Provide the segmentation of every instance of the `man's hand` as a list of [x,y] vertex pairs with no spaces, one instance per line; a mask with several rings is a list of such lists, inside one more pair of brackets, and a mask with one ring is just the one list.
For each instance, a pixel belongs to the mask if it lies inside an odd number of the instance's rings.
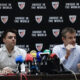
[[74,49],[74,46],[70,44],[69,43],[66,47],[66,50],[70,51],[73,47]]
[[80,63],[78,63],[77,66],[80,72]]
[[75,47],[74,46],[70,44],[69,43],[66,47],[66,55],[65,57],[67,60],[70,54],[71,49]]
[[2,74],[4,74],[13,73],[11,68],[7,67],[5,67],[4,69],[3,67]]

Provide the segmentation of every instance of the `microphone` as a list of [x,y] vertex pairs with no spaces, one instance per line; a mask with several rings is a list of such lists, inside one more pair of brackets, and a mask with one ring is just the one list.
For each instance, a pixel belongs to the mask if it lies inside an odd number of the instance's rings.
[[67,74],[72,73],[70,71],[65,68],[64,68],[63,64],[60,63],[60,59],[59,58],[56,54],[57,53],[52,53],[50,56],[50,62],[49,63],[53,66],[50,67],[51,71],[55,72],[54,71],[57,73],[62,74],[69,73]]
[[28,71],[30,74],[31,70],[31,64],[33,61],[33,56],[31,54],[27,54],[26,57],[25,61],[27,62],[29,70]]
[[25,61],[28,62],[28,61],[33,62],[33,56],[31,54],[27,54],[26,57]]
[[22,69],[23,70],[21,66],[21,65],[24,61],[24,60],[22,55],[18,55],[15,60],[15,61],[18,65],[18,70],[20,73]]
[[8,54],[8,57],[12,57],[12,54]]
[[36,65],[37,63],[36,64],[36,59],[37,51],[36,50],[32,50],[31,52],[30,50],[30,53],[33,57],[33,64]]
[[35,50],[33,50],[29,53],[33,56],[33,60],[31,70],[32,75],[33,74],[37,74],[38,72],[37,59],[36,61],[37,57],[37,51]]
[[49,64],[50,71],[49,72],[53,74],[54,72],[56,74],[60,72],[60,60],[56,54],[57,53],[51,53],[50,55],[50,59],[48,64]]
[[40,54],[41,60],[40,67],[40,71],[45,73],[48,72],[49,67],[48,69],[48,63],[50,52],[50,50],[46,49],[41,53]]
[[54,53],[53,52],[50,56],[51,59],[56,57],[58,56]]
[[50,50],[47,49],[42,52],[44,53],[40,53],[41,61],[44,61],[46,64],[50,53]]
[[43,53],[39,51],[38,53],[37,51],[37,57],[36,55],[37,61],[37,62],[41,62],[40,52],[41,53]]
[[30,54],[34,57],[32,58],[36,58],[37,51],[36,50],[32,50],[31,52],[30,50]]
[[38,53],[37,51],[37,57],[36,55],[37,60],[37,64],[38,68],[37,70],[39,74],[40,72],[40,64],[41,60],[40,53],[43,53],[39,51]]

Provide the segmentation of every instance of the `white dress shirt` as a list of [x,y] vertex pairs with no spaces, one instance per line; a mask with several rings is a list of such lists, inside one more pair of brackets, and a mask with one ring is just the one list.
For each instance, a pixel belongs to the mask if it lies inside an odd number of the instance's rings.
[[[17,65],[15,60],[18,55],[22,55],[25,61],[26,53],[27,52],[23,49],[19,48],[16,46],[14,48],[12,52],[10,54],[4,45],[1,49],[0,47],[0,69],[2,69],[6,67],[9,67],[13,69],[13,70],[17,69]],[[25,65],[24,64],[20,65],[23,66],[25,69]],[[24,68],[23,70],[25,70]]]

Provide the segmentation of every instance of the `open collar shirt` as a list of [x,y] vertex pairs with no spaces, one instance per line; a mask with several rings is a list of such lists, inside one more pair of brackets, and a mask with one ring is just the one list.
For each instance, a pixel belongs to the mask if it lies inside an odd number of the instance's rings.
[[9,68],[16,69],[17,67],[17,65],[15,60],[18,55],[22,55],[25,60],[26,55],[26,51],[24,49],[18,48],[19,47],[15,46],[12,52],[10,54],[8,51],[5,45],[4,47],[0,48],[0,69],[2,69],[6,67],[11,67]]
[[59,58],[60,58],[60,62],[63,64],[66,69],[71,70],[77,73],[78,71],[79,73],[78,67],[77,69],[77,64],[80,63],[80,46],[76,44],[74,48],[72,49],[71,50],[70,57],[69,55],[68,59],[65,59],[66,51],[66,49],[63,43],[62,45],[58,45],[53,48],[52,53],[56,53]]

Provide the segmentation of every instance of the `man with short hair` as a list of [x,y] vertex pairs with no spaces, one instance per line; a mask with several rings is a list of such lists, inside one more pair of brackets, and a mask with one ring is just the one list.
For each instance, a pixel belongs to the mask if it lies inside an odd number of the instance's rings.
[[60,59],[60,61],[66,69],[74,71],[74,72],[78,73],[80,68],[80,63],[79,65],[80,61],[80,46],[76,44],[76,30],[73,28],[68,27],[62,30],[62,38],[63,44],[61,45],[57,45],[53,48],[52,53],[56,53],[57,55]]
[[[23,49],[19,48],[16,46],[15,47],[16,43],[16,30],[10,29],[11,30],[7,29],[9,30],[4,31],[2,35],[3,43],[4,41],[4,45],[1,49],[0,47],[0,73],[4,73],[5,74],[9,73],[13,73],[13,71],[17,69],[17,65],[15,61],[15,60],[18,55],[22,55],[25,61],[26,53],[27,52]],[[24,70],[25,72],[25,66],[23,62],[21,65],[21,67],[23,67],[23,70],[20,71],[22,72]]]

